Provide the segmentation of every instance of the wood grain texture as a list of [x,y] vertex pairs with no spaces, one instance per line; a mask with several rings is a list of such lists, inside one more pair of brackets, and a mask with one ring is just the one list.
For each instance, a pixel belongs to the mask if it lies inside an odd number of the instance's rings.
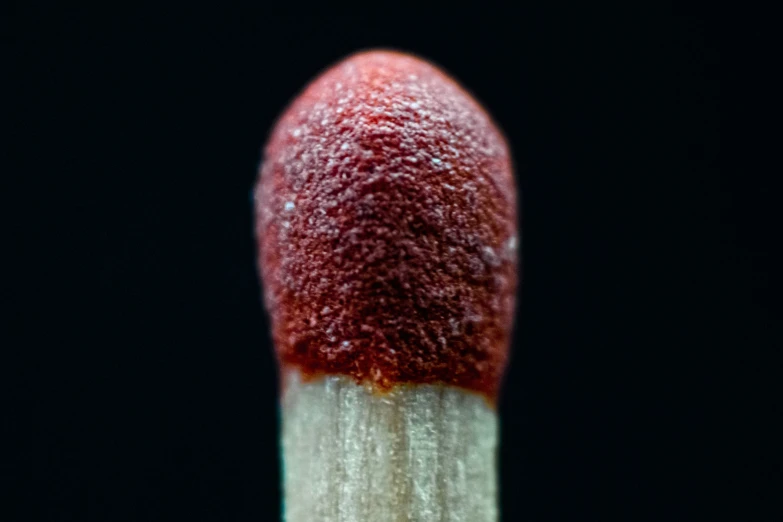
[[387,393],[379,394],[347,377],[335,376],[304,382],[295,371],[287,375],[283,401],[283,434],[285,507],[284,520],[291,522],[488,522],[497,520],[496,473],[497,415],[482,396],[459,388],[440,385],[411,385],[397,387]]

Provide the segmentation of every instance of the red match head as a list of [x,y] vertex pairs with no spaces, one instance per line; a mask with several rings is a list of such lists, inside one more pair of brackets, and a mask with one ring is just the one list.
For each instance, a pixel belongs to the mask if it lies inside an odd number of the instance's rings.
[[256,228],[266,307],[270,313],[275,344],[281,366],[299,368],[305,375],[344,374],[384,389],[402,383],[445,383],[482,392],[494,401],[507,358],[517,279],[516,197],[510,155],[502,134],[475,100],[447,75],[422,59],[395,52],[365,52],[347,58],[315,79],[279,119],[268,142],[256,192]]

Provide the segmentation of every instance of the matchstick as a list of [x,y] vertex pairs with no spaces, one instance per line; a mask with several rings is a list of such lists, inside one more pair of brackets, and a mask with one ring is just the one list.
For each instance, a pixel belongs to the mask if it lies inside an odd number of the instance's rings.
[[498,519],[496,456],[498,424],[496,402],[508,352],[517,280],[516,194],[509,151],[501,132],[475,100],[453,80],[427,61],[397,52],[374,51],[355,54],[326,71],[305,89],[278,121],[267,144],[256,192],[256,229],[265,302],[270,318],[281,378],[284,519],[289,522],[494,521]]

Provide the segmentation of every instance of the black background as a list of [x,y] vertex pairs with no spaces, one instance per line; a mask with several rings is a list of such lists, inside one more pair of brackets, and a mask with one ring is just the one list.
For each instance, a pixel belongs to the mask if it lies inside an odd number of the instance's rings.
[[[280,510],[275,364],[255,266],[250,195],[263,145],[275,118],[314,74],[355,50],[381,46],[415,52],[445,67],[483,102],[506,133],[514,152],[522,197],[523,269],[512,361],[502,399],[501,500],[504,520],[697,520],[724,501],[714,483],[733,456],[725,448],[723,416],[744,367],[743,345],[768,327],[767,257],[754,246],[754,229],[737,209],[762,194],[740,188],[720,169],[720,67],[716,27],[708,13],[593,7],[425,13],[384,8],[365,16],[315,11],[300,3],[287,15],[274,14],[258,2],[255,7],[196,9],[79,9],[36,5],[15,8],[9,17],[14,94],[11,122],[17,168],[7,178],[16,183],[5,195],[33,195],[7,239],[33,276],[8,296],[16,302],[8,318],[26,360],[10,393],[13,452],[5,479],[19,503],[15,520],[275,520]],[[735,370],[729,376],[716,370],[728,355]]]

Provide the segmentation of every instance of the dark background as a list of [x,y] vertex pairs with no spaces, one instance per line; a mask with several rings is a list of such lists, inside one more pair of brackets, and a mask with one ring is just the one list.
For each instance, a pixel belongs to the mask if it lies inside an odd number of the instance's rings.
[[3,476],[18,508],[9,520],[276,520],[280,507],[275,364],[256,271],[250,196],[263,144],[277,115],[315,74],[354,50],[380,46],[412,51],[445,67],[483,102],[507,134],[515,156],[522,199],[523,269],[512,361],[502,399],[501,500],[504,520],[697,520],[726,501],[719,489],[745,479],[720,474],[736,458],[725,444],[733,421],[722,420],[747,365],[743,347],[760,339],[770,323],[766,254],[756,247],[755,219],[765,217],[764,189],[738,184],[721,169],[718,29],[708,12],[584,7],[426,14],[387,7],[364,17],[313,11],[298,3],[286,17],[267,11],[260,1],[254,8],[170,9],[80,9],[34,5],[10,9],[13,160],[8,196],[32,195],[6,240],[22,260],[23,288],[7,291],[15,306],[7,318],[26,362],[11,369],[20,382],[10,388],[11,416],[4,426],[14,447]]

